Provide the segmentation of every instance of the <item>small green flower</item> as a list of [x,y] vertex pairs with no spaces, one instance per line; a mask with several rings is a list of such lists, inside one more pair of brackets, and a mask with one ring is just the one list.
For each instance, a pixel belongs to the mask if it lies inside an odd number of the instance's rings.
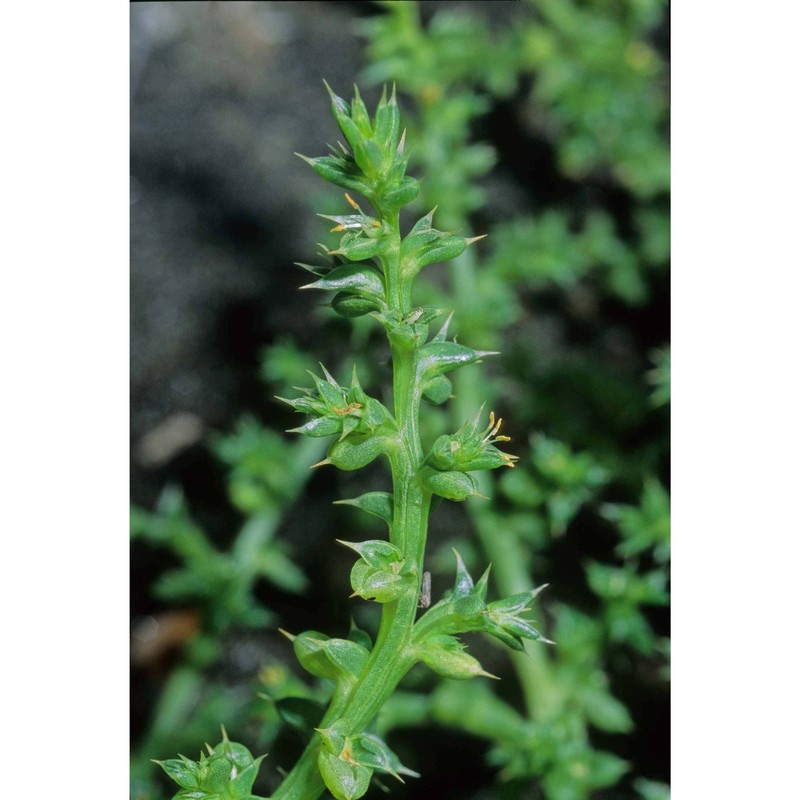
[[509,442],[511,437],[498,435],[502,422],[502,418],[495,420],[494,412],[490,412],[488,427],[479,431],[480,412],[472,422],[465,423],[459,431],[452,435],[443,435],[436,440],[426,460],[433,467],[439,470],[454,470],[467,471],[492,469],[503,466],[513,467],[517,457],[504,453],[493,445],[497,442]]

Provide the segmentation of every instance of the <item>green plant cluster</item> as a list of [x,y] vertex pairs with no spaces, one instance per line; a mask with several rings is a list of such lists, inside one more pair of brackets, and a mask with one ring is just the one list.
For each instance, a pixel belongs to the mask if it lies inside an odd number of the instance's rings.
[[[559,0],[532,0],[511,25],[492,28],[467,9],[441,10],[425,26],[415,3],[386,4],[386,14],[365,22],[370,59],[368,78],[400,81],[415,103],[415,159],[427,175],[421,202],[448,207],[448,225],[468,235],[471,213],[482,206],[484,193],[475,183],[497,160],[490,145],[471,143],[471,128],[492,106],[532,82],[522,109],[532,131],[555,146],[564,183],[582,178],[613,185],[631,199],[633,230],[624,234],[605,207],[582,204],[581,213],[554,204],[490,227],[489,256],[478,267],[469,250],[453,263],[451,287],[465,312],[460,330],[486,347],[509,350],[508,331],[531,313],[523,306],[525,293],[585,290],[636,307],[649,301],[651,276],[663,273],[669,247],[665,66],[647,37],[662,19],[663,3],[575,4]],[[500,591],[529,590],[539,570],[530,552],[545,552],[579,514],[588,510],[617,526],[616,563],[586,563],[586,584],[602,611],[590,615],[557,603],[550,633],[560,646],[551,653],[536,652],[514,661],[528,713],[524,717],[485,687],[441,687],[425,702],[409,703],[423,720],[443,722],[495,741],[490,758],[509,782],[536,777],[548,798],[573,800],[618,782],[630,767],[620,758],[592,747],[592,728],[619,735],[632,732],[634,722],[625,706],[611,694],[603,664],[623,647],[656,664],[668,657],[668,641],[654,634],[646,609],[668,603],[669,496],[654,476],[656,451],[624,452],[617,438],[598,436],[597,425],[584,411],[563,417],[564,392],[618,399],[629,419],[627,431],[669,402],[669,346],[652,353],[654,367],[626,386],[614,385],[581,352],[568,356],[574,365],[567,375],[524,372],[517,383],[504,378],[493,390],[513,397],[513,412],[593,450],[581,451],[549,435],[535,434],[517,469],[502,476],[499,494],[509,502],[468,507],[478,538],[493,563]],[[608,487],[624,484],[641,505],[599,503]],[[485,381],[478,387],[467,373],[456,386],[456,400],[477,394],[493,402]],[[669,788],[640,778],[632,784],[645,797]],[[447,712],[478,701],[482,711],[468,716]],[[443,290],[433,285],[426,301],[434,302]],[[415,717],[399,712],[397,719],[408,725]],[[480,491],[497,497],[485,480]],[[526,415],[526,409],[538,407],[540,415]]]
[[[276,623],[276,615],[256,600],[256,581],[263,580],[283,591],[296,594],[305,591],[309,580],[291,557],[286,543],[275,537],[279,524],[308,479],[307,465],[318,455],[319,447],[309,440],[294,444],[246,416],[232,433],[214,438],[211,446],[219,459],[228,467],[228,494],[231,502],[245,518],[229,549],[222,551],[193,519],[181,490],[173,486],[165,488],[153,513],[134,506],[131,513],[131,537],[180,564],[163,573],[152,589],[157,598],[179,609],[191,608],[199,610],[198,630],[181,647],[180,660],[162,688],[146,735],[132,755],[132,800],[151,800],[159,796],[149,760],[192,743],[200,743],[221,720],[236,720],[257,715],[262,718],[263,736],[268,739],[278,731],[282,717],[280,703],[285,695],[304,691],[304,686],[281,664],[266,665],[262,673],[263,690],[271,697],[273,707],[265,712],[256,697],[243,696],[225,681],[220,670],[231,635],[246,629],[259,630]],[[276,370],[265,358],[266,369]]]

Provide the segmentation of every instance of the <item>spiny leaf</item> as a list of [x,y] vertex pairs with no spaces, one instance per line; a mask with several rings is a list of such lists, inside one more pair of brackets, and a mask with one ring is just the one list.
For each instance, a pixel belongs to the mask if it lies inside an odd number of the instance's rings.
[[353,506],[382,519],[391,527],[393,516],[393,495],[385,492],[369,492],[356,498],[333,501],[337,504],[348,505]]

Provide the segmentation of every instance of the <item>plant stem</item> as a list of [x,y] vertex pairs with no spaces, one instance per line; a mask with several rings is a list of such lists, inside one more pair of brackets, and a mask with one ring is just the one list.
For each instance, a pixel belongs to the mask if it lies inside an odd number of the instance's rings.
[[[414,661],[409,645],[417,612],[431,496],[418,482],[417,476],[423,457],[418,425],[421,388],[417,373],[418,347],[410,349],[392,340],[394,414],[398,427],[396,446],[390,455],[394,503],[390,540],[400,548],[408,565],[417,575],[416,584],[397,600],[384,604],[377,639],[370,655],[356,683],[344,701],[330,707],[319,727],[326,728],[335,724],[350,735],[362,732],[375,716]],[[273,796],[271,800],[315,800],[326,789],[316,763],[322,739],[315,733],[300,759]],[[400,239],[398,214],[388,219],[396,233],[396,242],[384,264],[387,283],[387,301],[390,308],[401,314],[407,314],[411,304],[410,280],[402,275],[399,253]]]

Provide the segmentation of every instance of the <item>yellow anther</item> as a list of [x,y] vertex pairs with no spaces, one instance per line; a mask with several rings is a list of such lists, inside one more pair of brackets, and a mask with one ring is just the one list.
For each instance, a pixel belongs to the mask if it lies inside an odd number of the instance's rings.
[[341,409],[337,407],[333,407],[333,410],[338,414],[343,416],[349,414],[351,411],[362,408],[362,404],[354,402],[350,402],[345,408]]
[[345,744],[339,756],[340,759],[351,765],[357,765],[358,763],[353,754],[350,744],[349,740],[346,740]]
[[361,211],[360,207],[358,205],[352,198],[348,193],[345,193],[345,197],[348,202],[351,206],[353,208],[359,211]]

